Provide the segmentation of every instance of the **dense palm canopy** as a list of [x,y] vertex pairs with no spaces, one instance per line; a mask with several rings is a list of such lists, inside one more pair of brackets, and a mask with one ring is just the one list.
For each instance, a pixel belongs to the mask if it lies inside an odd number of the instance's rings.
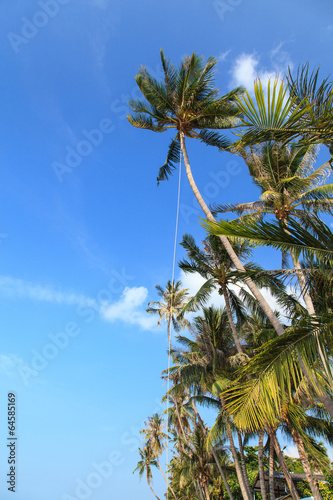
[[[331,172],[329,163],[316,167],[317,144],[332,145],[332,84],[326,79],[320,85],[317,71],[310,74],[308,65],[301,67],[294,78],[290,71],[286,83],[269,82],[266,93],[259,79],[255,84],[254,100],[239,88],[220,98],[214,86],[215,59],[209,58],[206,63],[194,54],[185,58],[177,69],[160,52],[165,81],[159,82],[142,67],[136,79],[144,100],[129,101],[133,112],[128,119],[136,127],[157,132],[175,130],[165,164],[159,170],[158,181],[166,180],[176,167],[182,151],[188,180],[208,222],[203,223],[210,232],[200,248],[191,236],[185,235],[182,242],[188,256],[179,263],[184,272],[199,273],[206,281],[194,298],[179,283],[168,282],[166,288],[156,287],[161,300],[149,303],[147,311],[167,320],[171,366],[161,373],[173,381],[162,400],[171,402],[166,411],[169,427],[158,414],[149,419],[143,432],[146,440],[137,469],[141,475],[145,473],[150,487],[152,466],[158,466],[167,484],[167,496],[180,500],[252,500],[251,483],[259,475],[262,500],[275,500],[274,469],[284,475],[294,500],[310,494],[317,500],[331,499],[333,490],[330,485],[316,484],[315,472],[333,473],[319,439],[332,442],[333,394],[332,358],[333,354],[332,284],[333,234],[319,217],[321,213],[332,214],[333,184],[324,184]],[[194,182],[184,138],[194,138],[223,150],[227,149],[243,158],[255,183],[261,190],[260,201],[235,205],[225,204],[214,208],[237,213],[239,220],[216,222]],[[265,270],[249,262],[249,246],[265,245],[291,252],[293,269]],[[281,447],[279,430],[298,447],[300,459],[287,458]],[[225,298],[226,309],[204,308],[209,294],[216,287]],[[295,275],[299,280],[305,301],[305,308],[285,285],[285,280]],[[159,458],[167,442],[173,443],[167,476],[162,470]],[[216,418],[210,430],[201,416],[201,406],[208,406]],[[233,145],[219,130],[236,127],[241,139]],[[281,310],[274,313],[260,291],[265,286]],[[307,483],[294,486],[291,471],[305,473]],[[172,350],[170,329],[172,322],[176,330],[189,330],[177,337]],[[258,447],[245,446],[248,437],[258,439]],[[191,322],[186,318],[186,312],[195,310],[198,314]],[[229,442],[230,455],[226,455],[222,445]],[[264,222],[264,215],[273,216],[273,222]],[[242,293],[235,294],[235,285],[239,285]],[[315,307],[310,312],[307,297]]]
[[318,151],[314,145],[300,145],[296,143],[288,145],[270,141],[259,145],[241,149],[239,153],[245,161],[253,181],[259,188],[261,192],[260,200],[253,202],[236,204],[236,205],[215,206],[215,210],[225,213],[230,211],[241,215],[238,221],[245,221],[248,213],[250,219],[255,214],[259,217],[269,214],[275,216],[277,220],[285,221],[292,216],[302,219],[311,212],[315,213],[324,212],[331,213],[333,204],[333,184],[326,184],[322,185],[331,173],[331,168],[328,162],[314,169],[314,166]]

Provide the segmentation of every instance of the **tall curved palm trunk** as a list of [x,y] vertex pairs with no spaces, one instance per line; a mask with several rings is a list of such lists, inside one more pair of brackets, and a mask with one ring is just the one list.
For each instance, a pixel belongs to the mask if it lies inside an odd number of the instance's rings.
[[[183,132],[180,132],[180,141],[187,177],[193,192],[207,219],[212,222],[217,222],[202,197],[197,187],[192,174],[185,143],[185,136]],[[282,335],[284,333],[284,329],[280,322],[263,296],[260,291],[250,278],[246,278],[245,281],[249,289],[256,299],[264,312],[271,322],[278,335]],[[227,237],[219,235],[220,240],[224,246],[237,270],[245,272],[245,269],[232,247]]]
[[264,466],[263,459],[263,449],[264,431],[260,429],[259,434],[258,454],[259,474],[260,482],[260,486],[262,498],[262,500],[267,500],[267,498],[265,480]]
[[301,437],[294,431],[292,431],[293,439],[297,447],[298,453],[303,466],[304,471],[312,493],[314,500],[323,500],[320,492],[317,485],[314,477],[312,473],[310,465],[307,454],[305,450],[303,441]]
[[[239,114],[239,109],[235,107],[236,96],[242,92],[241,88],[235,89],[222,97],[218,98],[218,90],[213,88],[214,68],[217,61],[213,58],[209,58],[206,64],[202,65],[202,59],[193,54],[183,60],[179,69],[175,68],[164,56],[161,49],[161,58],[164,74],[164,82],[158,82],[143,66],[136,77],[136,81],[146,101],[130,99],[129,104],[134,113],[127,116],[130,122],[135,127],[160,133],[172,129],[177,130],[176,135],[170,145],[166,162],[159,170],[158,181],[166,180],[178,163],[180,150],[182,151],[187,175],[191,187],[200,205],[209,221],[215,222],[213,215],[204,201],[194,181],[189,162],[185,142],[185,136],[198,139],[207,145],[215,146],[222,150],[226,150],[230,143],[215,130],[229,129],[236,125],[235,117]],[[248,277],[245,282],[279,335],[284,334],[284,328],[257,287]],[[244,271],[244,267],[238,258],[226,236],[219,236],[237,270]]]

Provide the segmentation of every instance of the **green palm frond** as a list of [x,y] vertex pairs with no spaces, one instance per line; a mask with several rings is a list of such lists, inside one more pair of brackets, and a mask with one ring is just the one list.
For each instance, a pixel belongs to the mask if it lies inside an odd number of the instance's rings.
[[205,130],[201,130],[198,134],[198,138],[205,144],[209,146],[213,146],[217,147],[220,151],[226,150],[230,147],[231,143],[228,139],[215,132],[204,129]]
[[[319,318],[307,318],[301,321],[295,326],[289,328],[284,335],[266,343],[240,372],[243,378],[251,374],[253,378],[224,391],[223,396],[227,402],[227,409],[233,417],[237,426],[243,429],[247,428],[253,430],[262,428],[265,419],[271,426],[280,414],[283,404],[293,395],[293,387],[297,387],[304,379],[300,363],[301,358],[309,380],[314,388],[321,394],[328,388],[331,382],[326,376],[326,371],[330,366],[329,353],[332,353],[333,343],[331,332],[333,323],[332,315]],[[320,346],[326,366],[319,367],[318,347]]]
[[305,106],[297,103],[296,98],[292,96],[288,96],[288,87],[282,82],[280,84],[276,78],[273,83],[269,81],[267,87],[267,94],[266,96],[259,78],[254,84],[254,102],[247,90],[244,96],[237,100],[241,114],[242,126],[246,126],[246,130],[241,136],[241,140],[238,146],[242,146],[254,144],[272,140],[272,139],[281,141],[295,137],[300,134],[300,119],[304,121],[311,106]]
[[307,229],[290,218],[288,228],[289,235],[279,223],[255,222],[248,221],[246,226],[236,222],[229,222],[223,221],[215,222],[203,221],[202,225],[211,233],[217,235],[222,234],[229,237],[235,238],[241,241],[246,241],[254,246],[268,246],[285,251],[293,250],[297,258],[302,251],[305,257],[315,257],[319,260],[333,262],[333,234],[328,227],[317,216],[313,216],[306,219]]
[[329,81],[329,77],[325,78],[319,86],[318,84],[319,68],[309,73],[309,62],[305,63],[297,68],[296,78],[292,76],[290,67],[287,76],[287,80],[290,92],[296,100],[297,103],[304,103],[308,102],[312,104],[311,111],[315,118],[319,118],[324,115],[324,116],[332,110],[332,99],[333,83]]
[[150,130],[156,132],[163,132],[167,129],[166,128],[163,124],[157,123],[155,122],[151,116],[147,116],[143,114],[129,114],[127,117],[130,123],[137,128],[145,129]]
[[182,317],[185,312],[193,312],[197,311],[206,304],[209,299],[212,292],[215,288],[215,284],[214,279],[210,278],[200,288],[197,292],[184,306],[179,316]]
[[167,156],[166,161],[163,165],[159,170],[157,180],[157,186],[162,181],[167,180],[172,173],[177,167],[179,163],[180,159],[180,145],[179,134],[177,134],[175,138],[171,141],[168,152]]

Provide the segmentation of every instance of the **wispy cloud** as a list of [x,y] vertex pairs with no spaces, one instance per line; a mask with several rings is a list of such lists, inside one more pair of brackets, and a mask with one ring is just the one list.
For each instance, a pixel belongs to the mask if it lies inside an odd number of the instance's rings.
[[9,299],[25,299],[62,305],[90,307],[99,313],[102,318],[112,323],[119,321],[127,324],[136,325],[145,330],[156,330],[156,319],[150,316],[146,313],[148,290],[144,287],[126,287],[123,291],[119,299],[114,302],[103,302],[94,298],[82,294],[57,290],[51,287],[37,284],[8,276],[0,276],[0,296]]
[[61,305],[78,305],[91,307],[96,306],[96,301],[82,294],[78,294],[69,292],[58,291],[50,287],[36,284],[19,279],[7,276],[0,276],[0,295],[7,298],[17,299],[18,298],[23,299],[23,298],[45,302],[54,303]]
[[224,62],[227,58],[231,51],[231,49],[228,50],[224,52],[221,52],[217,58],[219,62]]
[[111,322],[119,321],[119,320],[132,325],[137,325],[146,330],[156,330],[156,320],[148,315],[145,310],[147,304],[148,290],[144,287],[131,287],[133,288],[126,287],[123,292],[122,295],[118,301],[112,304],[106,304],[101,307],[101,313],[103,318]]

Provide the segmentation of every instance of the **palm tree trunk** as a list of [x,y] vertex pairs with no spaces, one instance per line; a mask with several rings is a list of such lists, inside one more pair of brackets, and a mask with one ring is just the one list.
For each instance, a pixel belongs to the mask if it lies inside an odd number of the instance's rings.
[[205,500],[204,497],[203,491],[199,480],[198,481],[198,486],[200,494],[201,500]]
[[[212,453],[217,466],[228,494],[230,500],[234,500],[231,490],[223,470],[220,463],[214,446],[212,446]],[[197,409],[194,401],[192,399],[191,401],[192,407],[197,418],[200,426],[205,432],[205,427],[203,422]]]
[[226,285],[223,281],[220,285],[222,289],[223,293],[223,296],[225,300],[225,304],[229,323],[230,326],[232,331],[235,343],[238,353],[242,353],[243,351],[242,347],[240,343],[238,335],[235,324],[233,320],[230,304],[228,292]]
[[[239,462],[234,442],[233,438],[232,433],[231,427],[226,416],[225,424],[226,428],[226,432],[230,445],[230,449],[233,457],[236,473],[243,498],[245,500],[252,500],[251,495],[246,486],[246,485],[242,469]],[[225,409],[225,403],[223,399],[224,398],[220,398],[221,404],[223,409]]]
[[262,500],[267,500],[266,490],[265,477],[264,469],[263,456],[263,449],[264,431],[260,429],[259,433],[258,454],[259,474],[260,482],[260,486],[262,498]]
[[205,483],[204,487],[205,497],[206,495],[206,500],[210,500],[209,492],[207,484]]
[[[186,149],[184,132],[180,131],[180,138],[181,148],[184,160],[187,177],[193,192],[199,204],[209,221],[214,222],[216,221],[203,199],[195,183],[191,170]],[[272,324],[278,335],[282,335],[284,331],[283,327],[277,318],[258,288],[250,278],[246,278],[245,281],[249,289]],[[226,249],[236,269],[240,271],[245,271],[244,267],[232,247],[227,237],[220,235],[219,238]]]
[[159,498],[155,493],[150,483],[148,483],[148,485],[153,494],[157,500],[161,500]]
[[251,497],[251,488],[249,480],[246,466],[246,462],[245,458],[244,451],[243,443],[241,434],[239,430],[237,430],[238,441],[239,445],[239,451],[241,459],[241,463],[245,482],[246,487],[249,494]]
[[277,439],[275,435],[272,435],[275,451],[278,457],[278,459],[282,469],[292,497],[295,500],[300,500],[300,498],[298,494],[292,479],[285,460],[281,449]]
[[226,431],[229,441],[230,445],[230,449],[233,457],[235,467],[237,476],[241,490],[242,495],[244,499],[245,500],[251,500],[251,496],[247,489],[242,469],[239,462],[236,450],[234,443],[231,429],[230,425],[226,420]]
[[292,431],[293,439],[297,447],[300,459],[302,463],[305,474],[314,498],[314,500],[323,500],[310,467],[310,465],[307,454],[305,450],[303,441],[301,437],[294,431]]
[[204,500],[201,494],[200,490],[198,486],[198,482],[195,478],[195,480],[193,480],[193,484],[198,500]]
[[217,466],[221,476],[224,484],[226,488],[230,500],[234,500],[233,496],[228,483],[225,475],[220,463],[214,446],[212,446],[212,453]]
[[163,472],[163,470],[160,463],[158,456],[156,456],[156,459],[161,473],[167,485],[167,488],[170,489],[171,492],[175,499],[176,500],[177,500],[177,498],[175,494],[166,477]]
[[[177,418],[183,439],[184,439],[188,447],[191,448],[190,442],[189,442],[184,430],[181,420],[178,407],[176,400],[174,400],[174,404],[175,404]],[[199,482],[197,482],[191,474],[196,493],[198,497],[200,496],[201,500],[205,500],[204,499],[201,492]],[[233,498],[229,499],[233,500]]]
[[274,477],[274,444],[273,437],[272,437],[274,433],[273,431],[269,431],[270,441],[269,463],[269,486],[270,500],[275,500]]

